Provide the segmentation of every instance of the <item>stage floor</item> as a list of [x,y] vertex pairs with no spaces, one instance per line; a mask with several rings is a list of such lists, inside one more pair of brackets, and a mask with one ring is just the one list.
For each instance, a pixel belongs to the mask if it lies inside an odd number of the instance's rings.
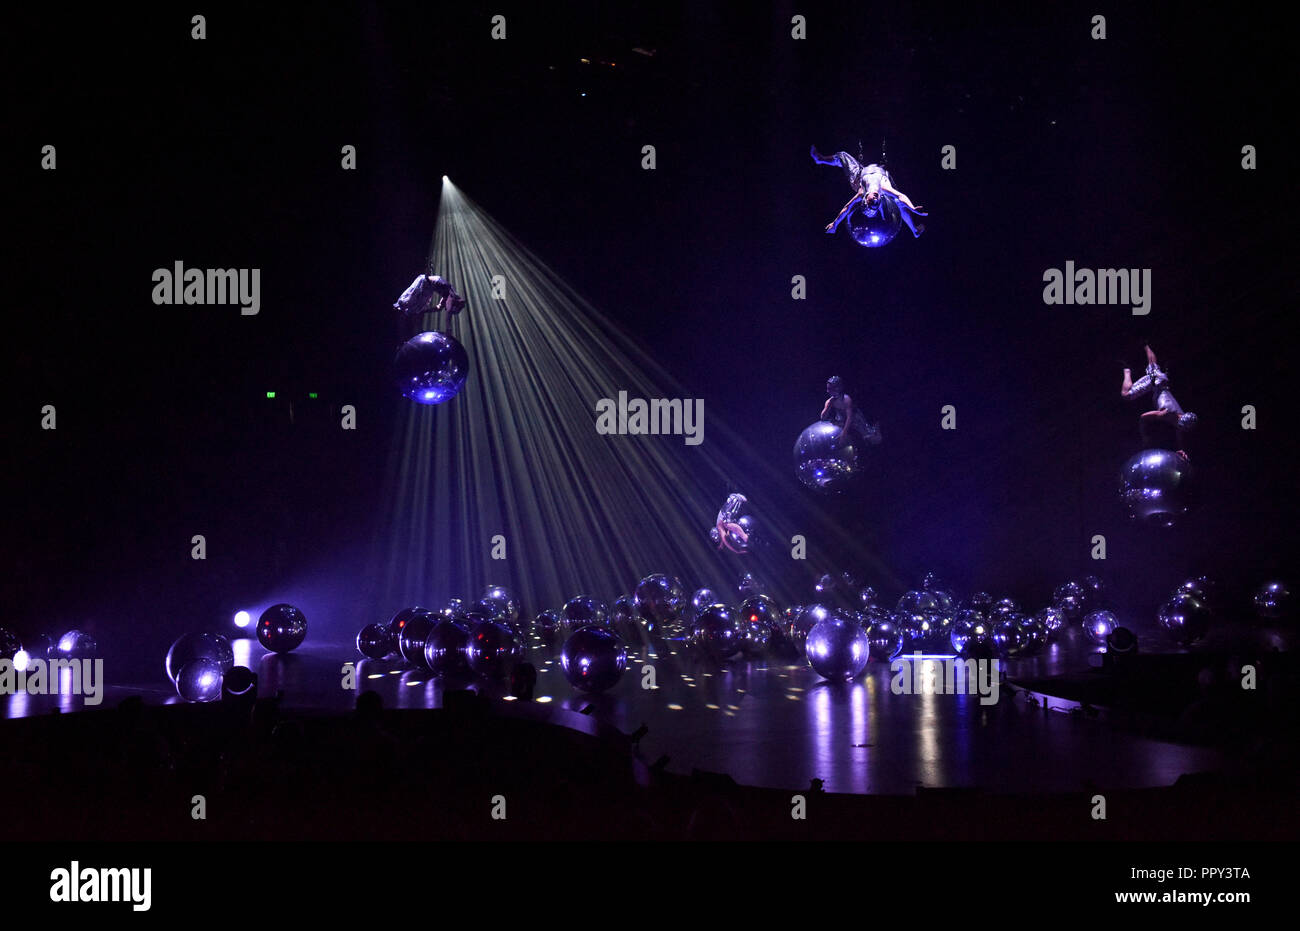
[[[1037,707],[1003,687],[997,705],[983,706],[978,695],[892,694],[889,664],[875,662],[852,684],[828,685],[801,659],[736,660],[720,667],[670,641],[630,648],[628,672],[612,691],[595,697],[573,691],[560,670],[557,645],[547,648],[534,641],[527,652],[538,671],[534,710],[568,727],[584,720],[630,733],[644,724],[648,728],[637,753],[647,765],[667,754],[669,772],[688,773],[694,769],[727,774],[743,785],[803,789],[819,778],[828,792],[910,794],[918,788],[979,788],[996,792],[1069,792],[1089,787],[1138,788],[1171,785],[1180,775],[1225,769],[1231,762],[1216,748],[1174,744],[1125,731],[1104,720]],[[266,654],[256,641],[235,640],[236,662],[259,672],[259,695],[270,696],[283,689],[286,709],[346,711],[354,706],[356,693],[342,688],[344,662],[357,662],[358,688],[375,690],[390,708],[439,708],[445,689],[470,687],[510,705],[505,684],[472,679],[445,682],[398,662],[363,660],[350,643],[309,641],[291,655]],[[1090,646],[1075,637],[1035,658],[1007,663],[1008,678],[1042,676],[1087,669]],[[156,682],[144,674],[106,687],[100,707],[110,708],[131,694],[159,704],[180,701],[163,678],[160,661]],[[0,696],[0,712],[5,718],[80,709],[79,697],[18,695]],[[645,666],[653,666],[657,689],[642,689]]]

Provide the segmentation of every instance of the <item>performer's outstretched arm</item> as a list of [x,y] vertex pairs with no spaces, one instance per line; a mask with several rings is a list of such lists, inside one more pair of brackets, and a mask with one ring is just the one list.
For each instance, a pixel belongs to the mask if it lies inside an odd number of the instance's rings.
[[853,208],[862,198],[862,194],[859,192],[844,206],[837,216],[826,228],[826,233],[831,233],[835,232],[840,224]]

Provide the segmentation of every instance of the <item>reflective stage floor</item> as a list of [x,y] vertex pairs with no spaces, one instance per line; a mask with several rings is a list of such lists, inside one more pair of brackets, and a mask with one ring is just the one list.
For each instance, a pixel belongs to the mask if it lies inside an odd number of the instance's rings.
[[[873,662],[856,682],[839,685],[826,684],[802,659],[772,657],[717,665],[670,641],[631,647],[628,667],[620,683],[604,695],[591,696],[572,690],[559,667],[558,647],[531,643],[528,658],[539,671],[533,703],[526,714],[547,716],[558,724],[597,732],[608,726],[628,734],[645,725],[636,755],[648,766],[666,756],[668,773],[723,772],[744,786],[806,789],[817,778],[833,793],[912,794],[918,788],[972,788],[1011,793],[1073,792],[1089,787],[1134,788],[1168,786],[1184,774],[1231,769],[1234,760],[1218,748],[1178,744],[1141,735],[1097,716],[1043,709],[1009,686],[1017,680],[1087,670],[1091,647],[1077,635],[1036,658],[1009,662],[997,705],[982,705],[979,695],[892,694],[890,664]],[[474,679],[443,681],[394,661],[361,660],[351,644],[309,640],[295,652],[281,656],[265,653],[256,641],[235,641],[237,663],[257,671],[261,697],[282,693],[285,710],[348,711],[358,695],[342,687],[344,663],[355,662],[358,688],[375,690],[388,708],[440,708],[446,689],[470,688],[501,702],[504,713],[526,713],[521,703],[509,699],[506,684]],[[180,701],[165,683],[159,659],[155,681],[146,670],[106,688],[101,707],[111,707],[132,694],[152,705]],[[79,709],[79,698],[19,694],[0,697],[4,718]],[[644,689],[651,667],[656,687]]]

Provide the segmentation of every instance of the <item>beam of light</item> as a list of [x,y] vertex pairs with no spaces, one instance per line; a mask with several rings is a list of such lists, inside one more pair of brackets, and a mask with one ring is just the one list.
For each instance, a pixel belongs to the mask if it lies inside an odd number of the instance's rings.
[[[516,593],[528,615],[558,605],[579,592],[610,600],[631,591],[641,577],[653,572],[674,573],[690,589],[707,585],[731,599],[742,572],[753,572],[779,600],[805,594],[817,567],[826,566],[824,546],[851,553],[854,565],[896,584],[895,576],[801,492],[788,461],[783,471],[767,463],[724,423],[699,386],[681,385],[614,323],[600,313],[445,177],[429,268],[454,283],[469,305],[449,326],[443,314],[426,314],[422,329],[449,329],[468,351],[471,375],[458,397],[435,407],[412,404],[394,394],[394,403],[408,405],[395,443],[378,538],[381,594],[388,609],[416,602],[440,607],[450,596],[477,598],[487,584],[505,584]],[[678,435],[601,435],[596,432],[597,400],[617,397],[622,390],[631,398],[704,398],[704,443],[690,447]],[[718,550],[707,537],[719,507],[732,489],[744,491],[768,544],[742,556]],[[808,560],[791,559],[791,537],[805,535]],[[507,559],[492,559],[492,537],[504,536]],[[504,299],[493,299],[494,275],[504,283]]]

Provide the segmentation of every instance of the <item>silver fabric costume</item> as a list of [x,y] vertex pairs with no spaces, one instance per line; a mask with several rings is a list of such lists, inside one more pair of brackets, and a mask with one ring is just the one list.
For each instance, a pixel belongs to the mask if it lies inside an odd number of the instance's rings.
[[1170,390],[1169,377],[1155,364],[1149,364],[1143,377],[1134,382],[1129,390],[1129,397],[1134,398],[1140,397],[1150,392],[1153,396],[1155,408],[1177,414],[1177,429],[1180,434],[1195,427],[1197,419],[1195,414],[1183,410]]
[[747,501],[745,495],[734,493],[729,495],[719,512],[715,523],[720,523],[724,524],[737,522],[740,510]]

